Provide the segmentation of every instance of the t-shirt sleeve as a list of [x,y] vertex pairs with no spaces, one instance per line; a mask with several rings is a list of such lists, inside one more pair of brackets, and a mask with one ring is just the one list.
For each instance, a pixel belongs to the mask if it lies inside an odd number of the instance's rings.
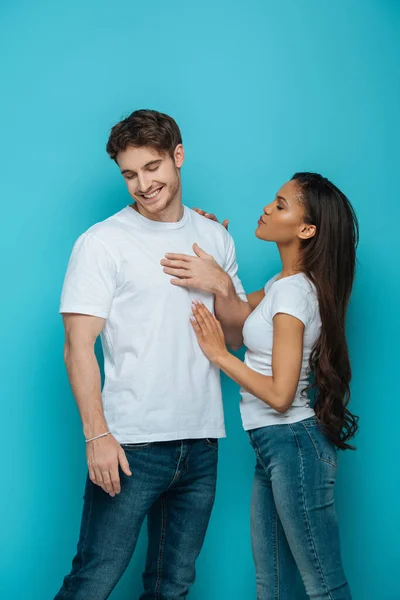
[[305,326],[309,325],[313,318],[315,309],[315,303],[312,298],[311,292],[299,285],[281,280],[275,289],[272,289],[271,310],[271,320],[276,314],[281,313],[290,315],[302,321]]
[[75,242],[67,269],[61,296],[60,313],[77,313],[100,317],[107,319],[116,288],[117,272],[117,265],[107,248],[97,237],[91,234],[85,233]]
[[236,260],[236,254],[234,242],[232,236],[225,230],[225,236],[226,258],[224,266],[224,269],[228,274],[231,278],[235,289],[237,293],[241,300],[247,302],[247,297],[244,289],[240,279],[238,276],[238,266]]

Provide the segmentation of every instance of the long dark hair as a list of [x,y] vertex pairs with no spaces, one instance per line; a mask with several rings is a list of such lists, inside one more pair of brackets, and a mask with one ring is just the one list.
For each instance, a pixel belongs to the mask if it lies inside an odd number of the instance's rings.
[[314,388],[315,394],[314,410],[328,437],[340,449],[355,449],[347,442],[356,434],[358,427],[358,417],[352,414],[347,408],[350,398],[351,369],[345,331],[345,316],[354,280],[356,260],[356,252],[359,236],[358,222],[353,207],[345,195],[327,179],[317,173],[295,173],[292,179],[297,183],[299,190],[299,199],[305,210],[305,222],[316,226],[315,236],[301,243],[300,268],[315,285],[317,292],[322,326],[320,336],[312,350],[310,358],[310,366],[313,382],[310,387]]

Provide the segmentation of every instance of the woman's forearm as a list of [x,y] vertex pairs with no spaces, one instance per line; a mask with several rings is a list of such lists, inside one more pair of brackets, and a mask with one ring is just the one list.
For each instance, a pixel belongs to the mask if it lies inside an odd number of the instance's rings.
[[293,396],[288,394],[275,380],[273,376],[266,376],[251,369],[244,363],[227,351],[221,357],[217,364],[221,370],[245,390],[258,398],[275,410],[282,413],[286,412],[290,407],[293,401]]

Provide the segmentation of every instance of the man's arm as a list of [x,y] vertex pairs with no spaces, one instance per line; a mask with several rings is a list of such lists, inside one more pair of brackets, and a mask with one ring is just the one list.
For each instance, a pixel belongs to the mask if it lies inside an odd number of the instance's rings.
[[[215,313],[222,326],[224,332],[226,343],[230,346],[232,350],[236,350],[240,348],[243,342],[243,337],[242,333],[244,322],[252,311],[258,306],[265,296],[264,288],[247,295],[247,303],[240,299],[236,292],[231,279],[229,277],[229,282],[226,282],[225,288],[221,285],[222,291],[215,294]],[[229,321],[224,323],[227,319]]]
[[247,295],[248,303],[251,309],[251,311],[254,311],[257,306],[261,303],[265,296],[265,291],[263,287],[262,289],[251,293]]
[[215,313],[222,326],[226,342],[233,350],[239,349],[243,343],[243,337],[242,332],[244,323],[251,312],[251,307],[249,303],[242,300],[238,295],[233,284],[231,277],[226,272],[225,277],[221,277],[221,283],[218,289],[214,290],[215,296]]
[[[85,438],[89,439],[108,431],[108,427],[104,416],[101,395],[101,382],[99,366],[94,351],[94,344],[105,323],[105,319],[87,315],[67,313],[63,315],[65,335],[64,358],[71,387],[80,413]],[[131,475],[128,462],[123,449],[111,434],[87,443],[87,459],[90,479],[112,496],[120,492],[119,464],[126,475]]]

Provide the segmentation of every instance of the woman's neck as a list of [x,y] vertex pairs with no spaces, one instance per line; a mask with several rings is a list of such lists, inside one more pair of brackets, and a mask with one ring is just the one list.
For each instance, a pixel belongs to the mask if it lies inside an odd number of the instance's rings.
[[300,272],[299,248],[296,246],[288,246],[278,245],[282,266],[280,277],[287,277],[295,274]]

